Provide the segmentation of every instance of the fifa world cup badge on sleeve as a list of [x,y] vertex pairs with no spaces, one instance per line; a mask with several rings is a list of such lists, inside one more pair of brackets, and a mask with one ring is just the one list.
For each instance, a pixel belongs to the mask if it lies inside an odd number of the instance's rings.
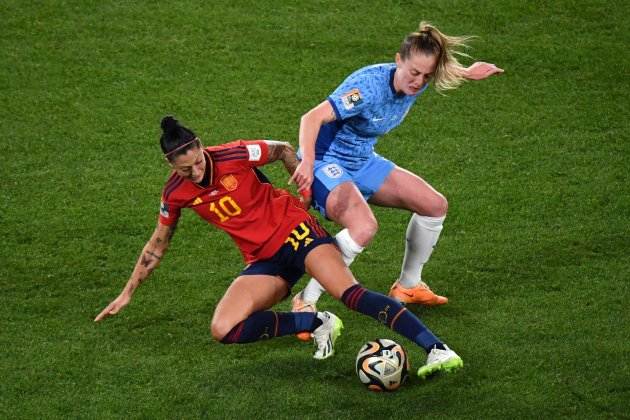
[[341,96],[341,99],[345,109],[349,110],[353,109],[355,105],[360,105],[363,100],[359,89],[355,88]]
[[160,205],[160,213],[163,217],[168,218],[169,216],[169,206],[165,203],[162,201]]
[[256,144],[248,144],[250,145],[246,145],[249,155],[249,161],[258,161],[261,159],[262,153],[260,145]]

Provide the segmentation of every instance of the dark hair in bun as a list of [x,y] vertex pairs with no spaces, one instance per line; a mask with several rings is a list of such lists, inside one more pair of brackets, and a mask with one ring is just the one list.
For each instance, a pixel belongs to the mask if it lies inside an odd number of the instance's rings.
[[160,125],[162,129],[162,134],[160,138],[160,144],[162,151],[167,159],[171,160],[175,157],[186,152],[192,148],[196,147],[200,147],[200,142],[193,131],[181,125],[178,120],[171,116],[166,116],[161,121]]

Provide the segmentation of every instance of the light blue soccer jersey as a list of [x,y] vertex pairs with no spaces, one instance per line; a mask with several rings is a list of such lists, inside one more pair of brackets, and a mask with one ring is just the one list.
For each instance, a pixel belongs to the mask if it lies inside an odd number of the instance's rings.
[[349,169],[357,169],[373,156],[375,143],[379,137],[390,131],[401,123],[418,96],[425,90],[426,86],[415,95],[396,94],[393,83],[396,66],[393,62],[368,66],[354,72],[327,98],[336,113],[336,120],[321,127],[315,147],[316,160],[338,163]]

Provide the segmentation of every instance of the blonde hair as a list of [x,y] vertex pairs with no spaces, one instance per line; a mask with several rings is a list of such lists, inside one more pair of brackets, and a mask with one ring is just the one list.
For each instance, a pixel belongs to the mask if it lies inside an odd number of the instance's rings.
[[465,67],[459,63],[457,56],[464,57],[471,57],[463,52],[459,49],[470,47],[465,43],[475,37],[471,36],[451,36],[444,34],[429,22],[422,21],[419,26],[418,31],[408,34],[402,43],[398,53],[404,61],[413,54],[420,53],[437,56],[438,60],[435,72],[433,77],[436,89],[438,92],[457,88],[462,82],[466,80],[464,77]]

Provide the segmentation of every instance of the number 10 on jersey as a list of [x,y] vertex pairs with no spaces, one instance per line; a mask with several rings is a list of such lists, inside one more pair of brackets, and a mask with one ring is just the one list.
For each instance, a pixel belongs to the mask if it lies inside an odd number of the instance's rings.
[[210,205],[210,211],[216,214],[219,218],[222,223],[227,221],[232,217],[239,215],[242,211],[236,202],[229,196],[224,196],[217,202],[212,202]]

